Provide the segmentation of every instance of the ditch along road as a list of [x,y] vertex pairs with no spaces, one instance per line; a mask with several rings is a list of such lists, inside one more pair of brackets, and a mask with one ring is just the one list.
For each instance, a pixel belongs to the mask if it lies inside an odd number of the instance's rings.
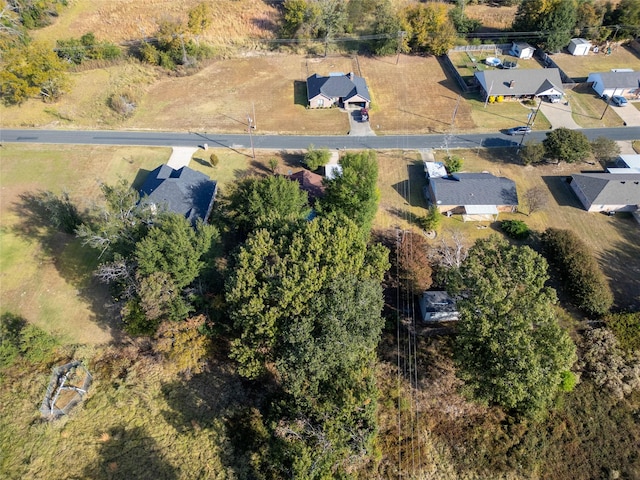
[[[0,143],[73,144],[125,146],[202,147],[238,149],[305,150],[311,144],[319,148],[355,150],[372,149],[416,149],[477,148],[516,147],[522,142],[522,136],[508,136],[500,132],[492,133],[470,134],[458,133],[426,135],[346,136],[316,136],[225,134],[198,132],[181,133],[177,132],[57,130],[21,129],[0,129]],[[640,140],[640,127],[627,127],[587,129],[580,130],[591,140],[601,136],[614,140]],[[535,131],[525,136],[524,141],[534,140],[540,142],[546,137],[546,131]]]

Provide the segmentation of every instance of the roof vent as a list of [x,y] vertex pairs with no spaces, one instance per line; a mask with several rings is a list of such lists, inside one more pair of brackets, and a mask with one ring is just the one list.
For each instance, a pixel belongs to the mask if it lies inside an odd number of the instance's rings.
[[513,80],[511,80],[509,84],[509,88],[513,88],[515,84],[515,81]]

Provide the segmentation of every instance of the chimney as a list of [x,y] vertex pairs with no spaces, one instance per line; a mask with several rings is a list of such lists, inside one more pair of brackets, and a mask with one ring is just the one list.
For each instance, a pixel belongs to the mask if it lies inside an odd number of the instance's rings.
[[347,76],[350,80],[353,80],[354,74],[353,72],[349,72]]
[[509,88],[513,88],[515,84],[515,80],[511,80],[509,84]]

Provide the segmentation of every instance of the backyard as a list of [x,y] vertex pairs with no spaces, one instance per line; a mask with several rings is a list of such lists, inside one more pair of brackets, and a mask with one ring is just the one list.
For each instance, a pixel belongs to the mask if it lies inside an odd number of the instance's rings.
[[629,68],[635,70],[640,70],[640,55],[630,47],[622,45],[616,45],[612,49],[612,53],[608,55],[603,47],[598,54],[591,52],[587,55],[581,56],[574,56],[565,52],[554,54],[550,57],[566,74],[577,82],[585,82],[590,72],[606,72],[616,68]]

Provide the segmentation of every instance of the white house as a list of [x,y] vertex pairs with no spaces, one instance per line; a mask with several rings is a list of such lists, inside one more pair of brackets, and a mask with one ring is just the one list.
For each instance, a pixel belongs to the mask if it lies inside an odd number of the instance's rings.
[[513,42],[511,48],[510,52],[512,55],[521,59],[530,59],[534,56],[535,48],[525,42]]
[[592,47],[592,44],[588,40],[581,38],[572,38],[568,46],[568,50],[572,55],[576,56],[587,55]]
[[596,72],[590,73],[587,79],[587,83],[593,83],[592,88],[601,96],[606,95],[610,97],[614,95],[629,96],[633,96],[640,93],[640,71],[612,71],[606,72]]

